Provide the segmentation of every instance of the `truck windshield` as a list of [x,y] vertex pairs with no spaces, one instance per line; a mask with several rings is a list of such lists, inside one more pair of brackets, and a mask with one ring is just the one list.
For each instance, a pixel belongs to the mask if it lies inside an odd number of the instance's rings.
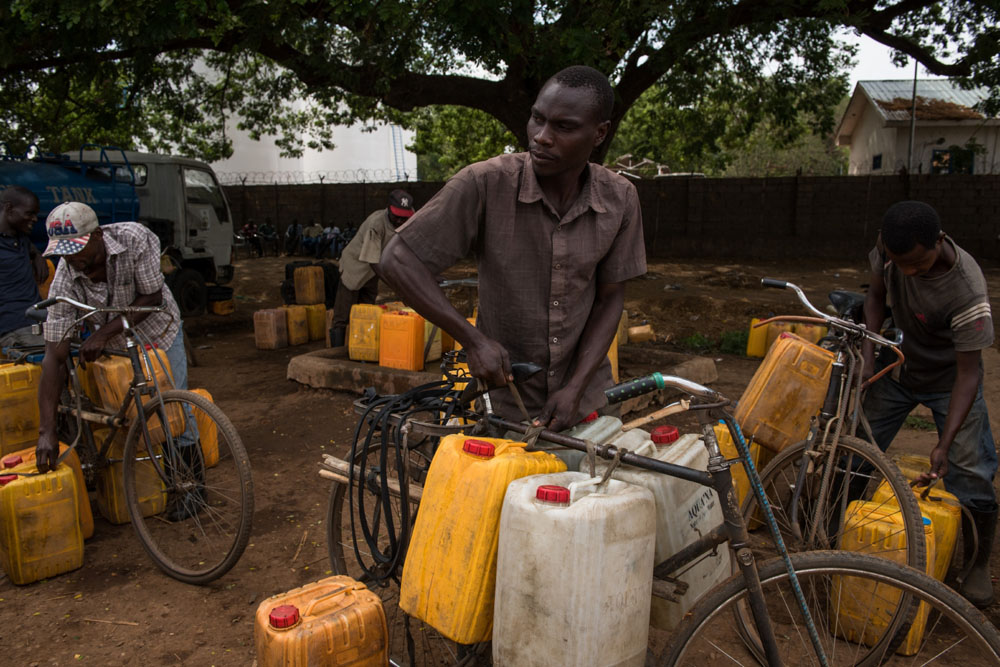
[[183,170],[186,196],[187,203],[204,204],[211,205],[214,210],[219,221],[224,223],[229,221],[225,200],[221,189],[211,173],[203,170],[185,167]]

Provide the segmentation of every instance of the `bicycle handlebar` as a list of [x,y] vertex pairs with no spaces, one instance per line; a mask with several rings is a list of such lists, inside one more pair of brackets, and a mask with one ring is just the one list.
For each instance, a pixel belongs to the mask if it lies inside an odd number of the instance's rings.
[[135,306],[113,307],[96,307],[80,302],[68,297],[60,296],[48,298],[32,306],[31,309],[44,310],[56,303],[64,303],[87,313],[84,317],[88,317],[96,313],[106,313],[130,315],[144,313],[152,313],[163,312],[167,309],[164,305],[154,306]]
[[764,277],[761,281],[761,285],[766,288],[787,289],[793,290],[802,304],[809,311],[829,324],[843,330],[860,334],[878,345],[896,348],[902,343],[902,331],[898,332],[897,341],[892,341],[876,333],[869,331],[864,324],[855,323],[827,314],[813,306],[801,289],[795,283]]
[[605,394],[609,402],[620,402],[659,389],[670,387],[705,400],[713,402],[724,400],[722,395],[704,386],[687,379],[676,376],[665,376],[657,372],[650,375],[623,382],[606,390]]

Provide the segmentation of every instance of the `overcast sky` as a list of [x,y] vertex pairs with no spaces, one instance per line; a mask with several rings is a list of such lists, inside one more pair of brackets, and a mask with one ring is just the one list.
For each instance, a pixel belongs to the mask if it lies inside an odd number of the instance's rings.
[[[909,64],[902,68],[895,67],[890,59],[891,52],[889,48],[865,36],[859,37],[851,33],[843,35],[845,40],[859,45],[857,56],[858,63],[850,75],[850,89],[852,93],[858,80],[913,79],[913,65],[911,59]],[[941,77],[929,75],[922,66],[918,70],[918,79],[942,78]]]

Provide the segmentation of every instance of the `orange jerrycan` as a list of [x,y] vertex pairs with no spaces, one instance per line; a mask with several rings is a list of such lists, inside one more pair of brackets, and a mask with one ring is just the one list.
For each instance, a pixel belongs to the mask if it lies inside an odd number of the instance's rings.
[[[80,521],[83,539],[88,539],[93,536],[94,530],[93,516],[80,461],[75,451],[71,451],[64,460],[62,465],[67,465],[73,470],[80,513]],[[6,470],[25,465],[34,465],[36,460],[36,450],[33,446],[5,456],[0,462],[0,467]],[[59,456],[62,456],[69,446],[64,443],[59,443]]]
[[309,342],[309,333],[308,316],[305,306],[295,305],[284,305],[280,307],[286,313],[286,325],[288,344],[291,346],[303,344]]
[[38,473],[37,468],[32,464],[17,467],[0,475],[0,564],[14,584],[25,584],[66,572],[81,567],[83,563],[83,539],[80,521],[79,505],[73,469],[65,465],[44,474],[21,475],[17,473]]
[[[107,454],[110,464],[98,473],[96,499],[99,513],[110,522],[116,524],[122,524],[130,522],[124,488],[122,459],[124,448],[125,435],[120,430],[110,445]],[[137,462],[136,469],[136,490],[142,514],[145,518],[161,512],[166,508],[166,489],[151,460]],[[94,436],[101,444],[108,435],[108,429],[94,429]]]
[[309,339],[311,341],[324,339],[328,328],[325,323],[327,318],[327,311],[324,304],[314,304],[305,306]]
[[257,609],[254,636],[258,664],[262,667],[310,667],[316,665],[332,665],[358,667],[381,667],[388,664],[387,626],[381,599],[362,584],[346,576],[333,576],[264,600]]
[[379,329],[379,366],[414,371],[424,370],[423,356],[424,346],[425,320],[414,311],[399,310],[382,312],[380,320]]
[[420,505],[404,564],[399,603],[400,608],[438,630],[443,635],[460,644],[472,644],[490,639],[492,631],[500,514],[508,484],[515,479],[532,475],[566,471],[565,463],[547,452],[525,452],[526,443],[494,438],[471,438],[459,434],[444,437],[432,461],[423,489]]
[[[206,467],[213,467],[219,463],[219,438],[217,425],[204,411],[194,408],[192,409],[195,418],[204,461]],[[202,388],[196,388],[191,391],[213,402],[213,397],[208,391]]]
[[293,277],[296,303],[302,305],[309,305],[323,303],[325,299],[324,269],[318,265],[294,268]]

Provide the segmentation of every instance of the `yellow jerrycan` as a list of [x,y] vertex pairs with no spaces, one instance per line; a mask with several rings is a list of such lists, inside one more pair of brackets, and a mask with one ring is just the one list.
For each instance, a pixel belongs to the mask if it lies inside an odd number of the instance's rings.
[[491,639],[500,515],[505,493],[510,482],[525,476],[566,471],[565,463],[547,452],[526,452],[526,443],[494,438],[473,438],[458,434],[447,436],[442,440],[429,468],[404,565],[400,591],[399,608],[438,630],[443,635],[460,644],[473,644]]

